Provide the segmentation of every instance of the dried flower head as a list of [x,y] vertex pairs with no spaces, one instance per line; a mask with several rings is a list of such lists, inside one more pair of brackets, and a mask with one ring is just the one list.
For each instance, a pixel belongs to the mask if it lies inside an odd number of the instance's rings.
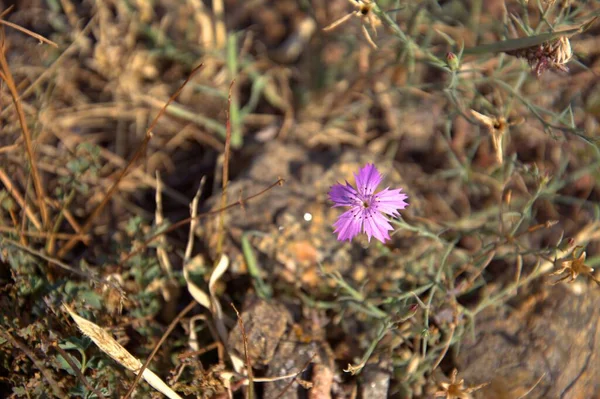
[[371,37],[366,26],[368,22],[375,35],[377,35],[376,29],[381,23],[380,19],[376,16],[372,10],[373,8],[373,2],[370,0],[349,0],[356,10],[338,19],[323,29],[325,31],[334,29],[344,23],[352,17],[356,17],[360,19],[362,24],[362,32],[367,41],[373,48],[377,48],[377,46]]
[[519,49],[506,52],[507,54],[526,59],[538,77],[545,71],[551,69],[568,72],[567,63],[573,58],[573,52],[570,43],[569,38],[564,35],[555,40],[543,43],[539,45]]
[[456,369],[454,369],[451,376],[450,382],[446,383],[440,383],[442,390],[435,393],[435,397],[443,397],[446,399],[471,399],[472,397],[471,393],[476,391],[489,384],[487,383],[482,384],[472,387],[464,388],[464,379],[462,379],[457,382],[456,380],[458,372]]
[[486,128],[489,133],[496,156],[497,162],[502,165],[503,159],[503,146],[502,144],[505,133],[507,129],[507,123],[505,117],[490,117],[473,110],[471,110],[471,115],[478,121],[481,126]]
[[502,116],[497,117],[495,116],[491,117],[480,113],[471,109],[470,114],[479,122],[480,126],[485,127],[490,136],[494,150],[496,154],[496,159],[499,164],[503,164],[503,142],[505,134],[510,126],[516,125],[522,122],[522,119],[508,120]]
[[549,275],[552,276],[557,276],[563,274],[565,275],[551,284],[555,285],[569,278],[567,282],[570,283],[574,282],[577,277],[581,274],[586,275],[600,286],[600,281],[597,280],[593,274],[594,269],[589,266],[585,265],[586,253],[581,246],[576,246],[568,259],[560,261],[561,268]]
[[384,215],[398,216],[398,210],[403,209],[409,204],[405,201],[408,195],[401,193],[402,189],[389,190],[389,187],[375,194],[375,192],[383,177],[373,164],[366,164],[355,176],[357,189],[353,187],[346,181],[345,185],[338,183],[331,187],[329,194],[330,199],[334,202],[334,207],[347,206],[351,209],[342,214],[334,224],[339,241],[350,240],[361,232],[366,232],[369,242],[372,236],[383,242],[390,239],[388,232],[393,229]]

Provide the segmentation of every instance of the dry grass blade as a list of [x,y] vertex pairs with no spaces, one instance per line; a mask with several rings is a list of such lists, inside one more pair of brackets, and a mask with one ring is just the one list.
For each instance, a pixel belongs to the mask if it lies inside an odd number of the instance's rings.
[[203,191],[206,181],[206,177],[204,176],[200,179],[200,184],[196,193],[190,205],[190,216],[191,218],[189,234],[183,261],[184,267],[191,258],[193,250],[195,233],[198,222],[197,216],[198,214],[198,207],[199,201]]
[[522,399],[529,395],[545,377],[547,373],[545,371],[538,379],[530,389],[526,392],[518,397],[517,399]]
[[583,24],[576,28],[572,28],[563,30],[543,33],[537,35],[505,40],[489,44],[486,44],[464,49],[464,54],[477,54],[503,52],[517,50],[539,45],[556,39],[562,36],[570,37],[583,32],[596,22],[597,16],[595,18]]
[[3,18],[11,12],[14,7],[14,5],[10,5],[8,8],[0,13],[0,18]]
[[[196,329],[196,321],[200,320],[206,323],[207,319],[206,315],[200,314],[190,318],[188,324],[189,331],[188,338],[188,344],[190,348],[196,355],[189,355],[192,356],[197,356],[197,353],[200,351],[198,336]],[[221,344],[217,341],[217,342],[213,343],[214,346],[217,347]]]
[[[227,189],[229,174],[229,163],[231,144],[231,124],[230,119],[231,107],[232,91],[235,81],[232,81],[229,88],[228,103],[226,126],[226,135],[223,166],[222,179],[221,209],[225,208],[227,201]],[[224,237],[224,212],[220,212],[219,226],[217,248],[217,253],[221,255]]]
[[[155,223],[158,229],[160,229],[164,222],[162,200],[162,182],[160,176],[160,172],[156,170],[156,191],[155,200],[156,204],[155,217]],[[157,248],[157,255],[159,263],[168,276],[172,276],[172,265],[168,256],[166,249],[167,243],[167,239],[165,235],[161,235],[159,238],[159,244]]]
[[[227,330],[225,325],[224,316],[219,302],[214,290],[217,282],[227,269],[229,264],[229,259],[224,255],[222,255],[210,278],[209,285],[209,291],[210,295],[196,285],[190,277],[190,272],[202,265],[203,261],[201,256],[196,256],[184,265],[184,277],[186,281],[188,290],[190,294],[197,302],[210,311],[215,321],[215,325],[217,330],[215,338],[225,343],[227,339]],[[243,369],[244,361],[235,355],[230,353],[229,355],[236,372],[241,373]]]
[[43,226],[48,226],[49,220],[49,215],[45,200],[45,194],[41,179],[36,162],[31,136],[27,122],[16,85],[7,61],[5,51],[5,38],[3,29],[0,29],[0,69],[2,72],[2,78],[5,82],[10,92],[12,100],[16,110],[22,134],[24,140],[26,153],[31,170],[34,186],[37,197],[38,206],[40,210],[42,218]]
[[[196,306],[196,302],[192,301],[175,317],[153,350],[139,370],[131,386],[123,398],[127,399],[130,397],[134,390],[141,377],[143,377],[145,373],[151,371],[147,368],[149,364],[158,351],[161,346],[173,330],[179,321],[190,311]],[[178,397],[180,395],[174,394]]]
[[[147,130],[144,140],[125,167],[121,172],[107,193],[82,226],[82,233],[87,233],[96,219],[107,204],[116,191],[120,182],[135,163],[144,153],[148,143],[152,136],[152,130],[156,125],[161,117],[166,111],[167,107],[175,100],[189,81],[204,64],[201,64],[192,70],[192,71],[183,83],[164,105],[154,119]],[[78,240],[74,239],[71,239],[62,247],[58,254],[60,258],[64,257],[67,252],[71,250]]]
[[22,32],[40,41],[41,42],[48,44],[54,47],[58,48],[58,45],[54,42],[38,34],[20,26],[5,20],[1,19],[1,16],[0,18],[0,24],[7,26]]
[[[54,75],[63,62],[73,53],[77,51],[78,47],[75,45],[84,40],[91,29],[97,17],[93,16],[81,32],[79,32],[76,38],[62,54],[47,68],[42,72],[40,76],[23,91],[21,98],[25,97],[32,93],[42,83],[47,79]],[[0,113],[0,117],[5,116],[9,109],[9,107],[5,107]]]
[[[222,254],[213,271],[209,280],[209,290],[211,306],[210,309],[216,325],[217,331],[222,342],[227,342],[227,330],[224,317],[220,303],[216,294],[216,285],[220,278],[227,270],[229,266],[229,258],[224,254]],[[243,360],[231,353],[229,353],[230,358],[236,372],[241,372],[244,364]]]
[[12,182],[8,175],[4,171],[1,167],[0,169],[0,180],[7,190],[12,196],[17,203],[24,211],[26,216],[37,229],[41,231],[42,230],[42,226],[36,215],[34,214],[29,206]]
[[217,330],[222,341],[226,343],[227,337],[227,330],[224,322],[222,309],[215,292],[216,284],[224,273],[226,272],[229,266],[229,259],[226,255],[222,254],[213,271],[209,280],[209,290],[211,302],[211,311],[215,319]]
[[57,239],[67,240],[74,237],[78,237],[85,242],[90,238],[86,236],[82,236],[78,234],[60,233],[53,233],[37,231],[17,231],[13,228],[8,227],[0,225],[0,232],[20,235],[28,237],[40,238],[44,238],[48,237],[52,235]]
[[200,214],[193,218],[192,217],[181,220],[175,223],[165,230],[152,236],[141,244],[139,248],[129,253],[125,258],[121,260],[121,265],[144,250],[149,244],[153,242],[161,236],[189,223],[193,220],[198,220],[204,217],[218,214],[221,212],[226,211],[237,206],[241,206],[249,201],[259,197],[277,186],[282,186],[285,180],[280,177],[277,181],[257,193],[229,204],[226,207]]
[[189,293],[196,301],[204,307],[209,310],[211,309],[211,301],[209,296],[200,288],[194,283],[190,276],[190,272],[196,269],[201,267],[203,263],[201,256],[196,256],[189,261],[185,263],[183,271]]
[[[104,352],[117,362],[123,366],[136,374],[136,381],[143,377],[151,386],[171,399],[183,399],[174,391],[161,379],[155,373],[143,366],[141,362],[120,345],[112,336],[103,329],[95,324],[79,316],[67,305],[63,303],[63,308],[71,317],[75,322],[81,331],[87,336]],[[131,392],[135,386],[135,382],[130,390]],[[129,392],[125,397],[129,397]]]

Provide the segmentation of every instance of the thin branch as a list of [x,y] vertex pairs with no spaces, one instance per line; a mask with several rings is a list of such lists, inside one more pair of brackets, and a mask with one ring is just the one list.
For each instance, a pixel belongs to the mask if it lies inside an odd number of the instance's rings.
[[226,211],[237,206],[243,205],[247,202],[260,196],[277,186],[282,186],[285,180],[281,178],[266,188],[255,194],[231,203],[225,207],[200,214],[195,217],[190,217],[175,223],[168,228],[152,236],[141,244],[140,247],[128,254],[120,263],[122,265],[130,259],[144,250],[148,245],[162,235],[171,232],[184,225],[194,220],[198,220],[208,216],[218,214],[221,212]]
[[56,48],[58,48],[58,44],[38,34],[20,26],[10,22],[3,19],[0,19],[0,24],[5,25],[12,28],[22,32],[40,41],[48,44]]
[[89,236],[84,236],[79,234],[61,233],[53,233],[37,231],[18,231],[14,228],[9,227],[0,225],[0,232],[7,233],[18,234],[30,237],[40,238],[44,238],[48,237],[52,235],[57,239],[65,240],[70,239],[74,237],[77,237],[86,242],[89,240]]
[[[224,208],[227,202],[227,189],[229,174],[229,161],[230,155],[231,133],[231,124],[230,119],[231,107],[232,91],[235,80],[233,80],[230,85],[229,89],[226,125],[226,134],[222,178],[221,208]],[[217,246],[216,251],[218,256],[221,254],[224,240],[224,212],[221,212],[219,216],[219,226]]]
[[296,377],[291,380],[283,389],[277,396],[276,399],[279,399],[285,395],[285,394],[290,388],[300,374],[304,372],[313,361],[314,357],[315,358],[316,354],[312,354],[314,355],[306,362],[304,366],[296,375]]
[[[164,105],[152,122],[146,132],[145,138],[140,146],[119,175],[98,206],[94,210],[83,225],[81,229],[81,233],[87,233],[96,219],[107,204],[116,191],[120,182],[129,171],[133,165],[142,155],[145,151],[148,143],[152,136],[152,129],[157,125],[158,121],[166,111],[166,109],[175,99],[181,92],[186,85],[195,74],[204,64],[201,64],[192,70],[192,71],[183,83]],[[58,257],[61,258],[65,256],[75,245],[79,241],[76,239],[71,239],[64,245],[58,253]]]
[[104,395],[97,389],[91,385],[80,370],[67,352],[59,346],[58,342],[54,342],[53,346],[65,360],[69,365],[76,375],[81,382],[100,399],[105,399]]
[[0,180],[8,191],[24,212],[27,217],[31,222],[38,230],[42,230],[42,226],[36,215],[32,211],[23,197],[13,183],[9,176],[5,173],[4,169],[0,168]]
[[11,5],[5,10],[0,13],[0,18],[3,18],[11,12],[14,6],[15,5]]
[[45,197],[44,189],[42,184],[40,175],[35,160],[33,146],[29,129],[20,100],[18,91],[7,61],[5,53],[5,38],[3,30],[0,30],[0,68],[3,73],[3,79],[6,83],[11,95],[18,117],[25,144],[26,151],[31,170],[34,186],[36,192],[38,205],[41,213],[43,226],[47,226],[49,221],[49,216],[44,197]]
[[176,316],[170,324],[167,329],[146,360],[142,366],[137,372],[137,374],[131,386],[127,392],[123,399],[129,399],[129,398],[142,377],[144,370],[146,370],[149,364],[158,351],[161,346],[176,326],[179,321],[190,311],[198,304],[194,299]]
[[248,377],[248,389],[247,398],[252,399],[254,396],[254,383],[253,379],[252,365],[250,361],[248,347],[248,341],[242,318],[239,313],[237,309],[233,303],[231,303],[231,307],[232,306],[237,316],[240,329],[243,341],[245,359]]

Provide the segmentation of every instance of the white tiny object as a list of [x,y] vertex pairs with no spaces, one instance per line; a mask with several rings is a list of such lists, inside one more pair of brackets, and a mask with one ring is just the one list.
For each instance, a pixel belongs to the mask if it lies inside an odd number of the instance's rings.
[[312,214],[307,212],[307,213],[304,214],[304,220],[308,222],[312,220],[313,217]]
[[585,284],[579,281],[577,281],[568,286],[571,290],[572,293],[578,296],[582,295],[585,291]]

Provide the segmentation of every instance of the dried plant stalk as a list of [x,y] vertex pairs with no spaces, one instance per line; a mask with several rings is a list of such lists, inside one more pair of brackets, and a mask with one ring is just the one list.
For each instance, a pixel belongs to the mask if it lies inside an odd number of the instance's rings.
[[[81,331],[87,336],[104,352],[121,365],[137,374],[142,365],[141,361],[136,358],[132,355],[124,348],[108,333],[103,329],[95,324],[79,316],[67,305],[63,303],[63,308],[73,319]],[[159,377],[149,369],[144,369],[142,376],[151,386],[171,399],[183,399],[174,391]]]
[[225,46],[227,33],[225,24],[224,19],[224,4],[223,0],[213,0],[212,3],[213,11],[215,18],[215,40],[217,48],[222,48]]
[[25,200],[18,190],[18,188],[14,185],[9,177],[1,167],[0,170],[0,180],[7,190],[11,195],[17,204],[24,210],[27,217],[36,228],[41,231],[42,229],[42,225]]
[[49,222],[49,214],[45,200],[45,191],[37,165],[31,136],[16,84],[14,80],[6,58],[5,52],[6,48],[4,34],[2,30],[0,37],[0,66],[2,77],[6,84],[9,90],[16,110],[24,141],[27,157],[31,170],[32,178],[42,219],[43,226],[47,226]]

